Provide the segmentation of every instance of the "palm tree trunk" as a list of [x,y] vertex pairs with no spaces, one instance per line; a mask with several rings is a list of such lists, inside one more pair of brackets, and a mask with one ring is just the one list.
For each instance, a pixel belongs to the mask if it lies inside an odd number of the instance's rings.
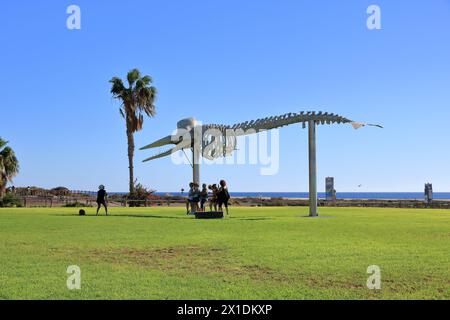
[[133,162],[135,145],[134,142],[134,136],[132,131],[130,127],[131,127],[128,121],[127,122],[127,132],[128,150],[129,170],[129,190],[130,194],[134,193],[134,169]]

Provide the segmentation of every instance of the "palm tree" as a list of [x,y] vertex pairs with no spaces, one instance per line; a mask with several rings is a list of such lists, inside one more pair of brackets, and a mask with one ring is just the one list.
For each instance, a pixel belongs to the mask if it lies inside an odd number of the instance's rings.
[[6,146],[8,142],[0,138],[0,199],[4,196],[6,189],[7,182],[12,180],[13,177],[18,174],[19,168],[19,164],[14,152],[11,148]]
[[142,129],[145,114],[150,117],[155,116],[155,107],[154,103],[157,91],[155,87],[151,86],[152,82],[152,78],[149,76],[141,76],[139,69],[132,69],[127,75],[128,87],[126,87],[121,79],[117,77],[113,77],[110,81],[112,85],[111,92],[114,98],[121,100],[122,104],[120,108],[120,113],[126,122],[126,130],[128,146],[129,174],[129,192],[134,194],[135,186],[133,164],[134,151],[135,147],[134,142],[134,133]]

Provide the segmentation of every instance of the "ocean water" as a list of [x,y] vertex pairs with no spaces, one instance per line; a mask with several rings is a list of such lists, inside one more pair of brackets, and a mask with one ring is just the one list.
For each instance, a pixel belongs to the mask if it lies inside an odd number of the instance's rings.
[[[424,200],[424,192],[337,192],[337,198],[340,199],[411,199]],[[259,197],[270,198],[274,197],[293,198],[308,198],[308,192],[230,192],[230,195],[236,197]],[[433,192],[433,199],[450,199],[450,192]],[[186,192],[183,193],[179,192],[156,192],[157,195],[165,195],[169,194],[174,196],[179,195],[186,196]],[[325,198],[325,193],[318,192],[318,198]]]

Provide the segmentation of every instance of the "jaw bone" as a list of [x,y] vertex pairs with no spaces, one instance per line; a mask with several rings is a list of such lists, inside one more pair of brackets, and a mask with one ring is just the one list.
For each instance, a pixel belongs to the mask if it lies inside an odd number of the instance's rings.
[[139,149],[142,150],[159,147],[170,144],[175,144],[174,139],[173,141],[173,136],[169,135],[156,141],[141,148]]
[[[144,150],[154,148],[160,147],[171,144],[176,144],[173,140],[173,136],[169,135],[141,148],[140,149],[140,150]],[[170,154],[174,148],[172,148],[164,152],[160,153],[159,153],[151,157],[144,160],[142,161],[145,162],[166,156]]]
[[164,157],[183,149],[190,147],[191,143],[189,139],[185,139],[181,136],[175,135],[169,135],[150,144],[139,149],[142,150],[160,147],[171,144],[174,144],[175,146],[165,151],[152,156],[142,161],[145,162]]
[[164,157],[183,149],[192,147],[193,143],[193,130],[197,125],[197,121],[193,118],[188,118],[180,120],[177,124],[177,131],[173,135],[169,135],[139,149],[143,150],[160,147],[171,144],[175,145],[175,147],[165,151],[157,154],[142,161],[145,162],[159,158]]
[[143,160],[143,162],[145,162],[150,161],[155,159],[164,157],[169,155],[173,153],[176,147],[174,147],[164,152],[160,153],[157,154],[148,158]]

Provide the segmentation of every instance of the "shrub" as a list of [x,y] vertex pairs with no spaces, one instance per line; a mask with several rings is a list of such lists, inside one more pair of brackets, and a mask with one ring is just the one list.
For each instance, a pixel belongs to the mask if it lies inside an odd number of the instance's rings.
[[283,198],[277,197],[271,197],[269,201],[265,201],[264,204],[266,206],[284,206],[285,204],[285,202]]
[[15,194],[11,193],[7,193],[0,201],[0,207],[22,207],[22,202],[21,198],[17,197]]
[[59,196],[67,196],[70,192],[68,188],[64,187],[57,187],[52,189],[51,188],[50,192],[52,195]]
[[144,206],[145,204],[145,200],[149,199],[149,198],[155,191],[156,190],[151,190],[146,188],[142,185],[139,183],[135,185],[135,189],[134,193],[128,194],[127,198],[128,204],[131,207],[135,207]]

